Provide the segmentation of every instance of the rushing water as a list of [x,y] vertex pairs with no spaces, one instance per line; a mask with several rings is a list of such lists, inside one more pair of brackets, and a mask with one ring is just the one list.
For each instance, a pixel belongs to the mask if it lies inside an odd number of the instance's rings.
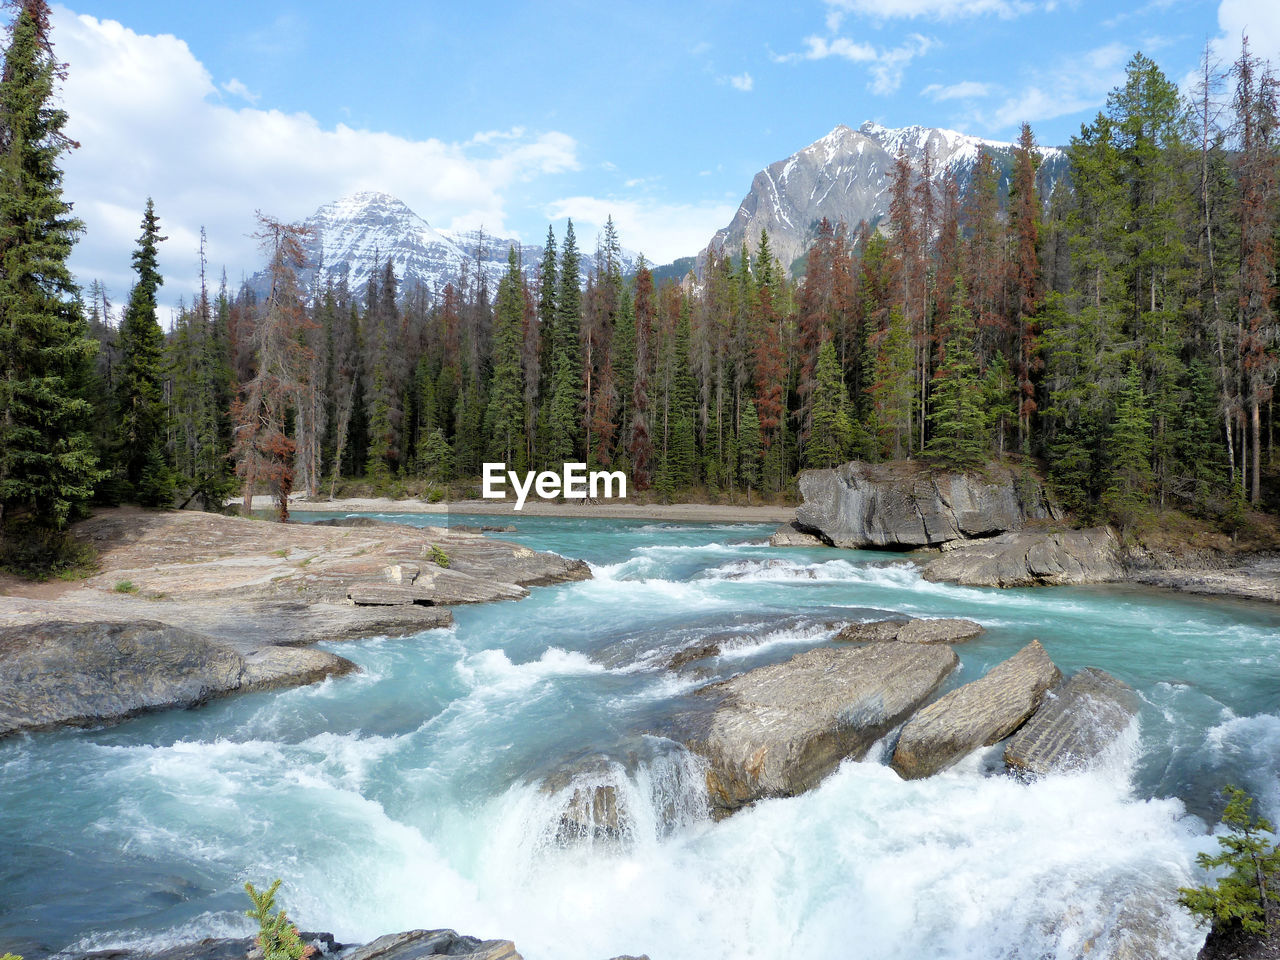
[[[193,711],[147,716],[110,729],[39,734],[0,743],[0,951],[41,952],[247,933],[242,883],[284,877],[282,900],[299,923],[351,943],[403,928],[449,926],[477,936],[511,938],[529,960],[597,960],[629,952],[664,960],[733,957],[899,958],[1108,957],[1132,937],[1170,958],[1193,957],[1204,935],[1173,902],[1177,886],[1195,880],[1194,854],[1213,845],[1203,821],[1217,819],[1217,790],[1228,781],[1247,787],[1271,817],[1280,816],[1280,613],[1271,607],[1123,588],[990,590],[924,583],[911,565],[883,554],[766,547],[767,527],[523,518],[506,538],[589,560],[594,580],[534,590],[525,601],[458,608],[454,628],[329,646],[360,664],[363,673],[307,688],[233,698]],[[829,641],[837,620],[874,619],[888,613],[975,618],[987,633],[958,648],[963,666],[948,683],[966,682],[1037,637],[1064,672],[1096,665],[1131,683],[1144,699],[1140,719],[1104,761],[1088,771],[1027,784],[996,774],[991,750],[929,780],[903,783],[876,752],[864,762],[848,762],[809,795],[761,803],[716,825],[707,820],[698,764],[653,732],[708,675],[725,676]],[[576,781],[614,784],[624,811],[616,831],[565,844],[560,817],[576,785],[538,786],[555,769],[594,753],[613,758]],[[664,668],[672,653],[715,636],[721,656],[674,672]]]

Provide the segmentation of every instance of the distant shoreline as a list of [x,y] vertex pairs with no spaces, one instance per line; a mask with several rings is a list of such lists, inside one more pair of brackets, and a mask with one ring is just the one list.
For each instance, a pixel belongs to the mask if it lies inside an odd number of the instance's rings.
[[[526,516],[623,519],[718,523],[733,522],[784,523],[795,518],[795,506],[678,503],[674,504],[646,504],[617,502],[563,502],[527,500],[519,513],[514,510],[514,501],[488,500],[466,500],[431,503],[418,500],[394,500],[387,498],[357,497],[332,500],[291,500],[289,509],[300,512],[333,513],[382,513],[455,515],[495,515],[516,518]],[[274,501],[267,495],[254,496],[254,510],[270,510]]]

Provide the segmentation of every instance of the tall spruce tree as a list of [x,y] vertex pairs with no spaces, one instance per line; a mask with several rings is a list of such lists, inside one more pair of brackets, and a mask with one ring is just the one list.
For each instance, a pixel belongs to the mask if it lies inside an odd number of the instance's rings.
[[495,312],[493,373],[485,424],[489,459],[508,464],[511,469],[522,471],[526,468],[524,439],[525,415],[521,368],[522,329],[525,309],[524,284],[516,249],[513,245],[509,251],[507,272],[499,282]]
[[160,448],[164,444],[167,430],[164,384],[165,377],[164,336],[157,318],[157,291],[164,281],[158,269],[158,244],[166,238],[161,235],[152,199],[148,198],[142,220],[138,245],[132,256],[133,267],[137,275],[121,324],[118,341],[121,355],[115,388],[117,469],[121,472],[125,490],[135,499],[146,506],[162,506],[172,499],[174,483],[167,456]]
[[88,333],[66,260],[82,226],[62,196],[61,155],[77,145],[62,132],[68,116],[56,101],[55,82],[63,77],[63,67],[52,57],[49,33],[50,10],[45,0],[22,0],[12,24],[0,82],[0,525],[25,516],[42,530],[60,529],[84,506],[100,476],[86,422],[92,406],[80,393],[89,375],[95,345]]
[[945,328],[942,359],[934,377],[930,418],[931,436],[926,450],[929,455],[952,467],[972,467],[981,464],[986,452],[986,419],[983,402],[983,386],[977,375],[975,330],[962,281],[957,278],[952,299],[952,309]]

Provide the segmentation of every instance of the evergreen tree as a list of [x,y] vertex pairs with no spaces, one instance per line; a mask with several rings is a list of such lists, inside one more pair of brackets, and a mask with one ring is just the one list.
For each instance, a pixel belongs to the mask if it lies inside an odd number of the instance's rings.
[[525,415],[521,368],[522,328],[525,308],[523,279],[516,250],[512,246],[509,251],[508,270],[499,283],[495,312],[493,374],[485,423],[489,458],[494,461],[507,463],[509,468],[522,471],[526,468],[524,443]]
[[846,393],[833,340],[828,339],[819,347],[811,409],[811,429],[804,446],[804,457],[806,465],[813,468],[827,468],[834,467],[846,461],[854,445],[854,429],[848,415]]
[[[118,340],[121,356],[115,384],[118,464],[125,486],[140,503],[149,506],[167,505],[172,499],[174,490],[163,482],[172,475],[162,468],[164,456],[157,458],[156,451],[166,436],[164,336],[157,319],[157,291],[164,281],[159,273],[157,244],[163,240],[152,200],[148,198],[141,225],[142,233],[132,259],[137,278],[124,313]],[[144,493],[143,472],[148,472]]]
[[1150,460],[1152,447],[1149,402],[1142,389],[1138,372],[1132,365],[1120,396],[1108,440],[1109,458],[1107,484],[1102,494],[1101,505],[1113,521],[1125,532],[1150,509],[1153,476]]
[[978,467],[984,459],[987,448],[982,384],[977,377],[975,331],[968,307],[962,281],[957,279],[952,301],[952,310],[945,329],[942,359],[934,378],[930,419],[931,437],[927,447],[928,455],[954,468]]
[[550,464],[574,461],[581,434],[579,413],[582,406],[582,364],[579,338],[581,319],[580,263],[572,221],[569,221],[566,231],[558,280],[553,345],[553,377],[551,406],[549,414],[550,430],[550,445],[547,453]]
[[748,491],[759,488],[761,475],[761,458],[762,452],[759,420],[753,400],[747,396],[742,404],[739,419],[738,432],[741,481]]
[[0,525],[24,515],[43,530],[60,529],[82,509],[100,475],[85,421],[93,408],[81,394],[89,375],[94,351],[66,261],[81,225],[62,196],[61,155],[76,145],[62,133],[68,115],[58,106],[54,87],[64,69],[52,57],[49,33],[49,8],[45,0],[24,0],[18,6],[0,76]]

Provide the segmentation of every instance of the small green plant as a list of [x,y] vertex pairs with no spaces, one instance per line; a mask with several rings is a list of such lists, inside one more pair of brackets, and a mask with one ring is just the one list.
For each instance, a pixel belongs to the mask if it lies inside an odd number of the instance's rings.
[[273,913],[275,896],[282,882],[278,877],[266,891],[258,891],[247,881],[244,887],[255,907],[245,914],[259,924],[259,933],[256,941],[263,953],[263,960],[305,960],[314,953],[314,947],[303,943],[295,926],[291,924],[283,908]]
[[1225,867],[1229,870],[1212,886],[1206,885],[1179,889],[1179,902],[1194,914],[1201,923],[1210,921],[1229,926],[1237,923],[1246,933],[1265,934],[1275,924],[1280,910],[1277,894],[1280,883],[1280,848],[1274,842],[1275,828],[1267,819],[1251,815],[1252,800],[1243,789],[1229,785],[1222,792],[1229,799],[1221,819],[1228,832],[1216,838],[1223,851],[1216,855],[1198,854],[1197,863],[1202,869],[1211,870]]
[[282,558],[287,557],[288,553],[288,549],[276,549],[278,550],[272,551],[272,555],[276,557]]
[[113,588],[114,592],[128,594],[135,594],[140,590],[131,580],[122,580],[116,582]]
[[0,959],[1,960],[22,960],[22,957],[16,955],[11,953],[5,953]]
[[437,565],[443,568],[448,568],[451,561],[447,554],[437,545],[432,544],[430,548],[430,559]]

